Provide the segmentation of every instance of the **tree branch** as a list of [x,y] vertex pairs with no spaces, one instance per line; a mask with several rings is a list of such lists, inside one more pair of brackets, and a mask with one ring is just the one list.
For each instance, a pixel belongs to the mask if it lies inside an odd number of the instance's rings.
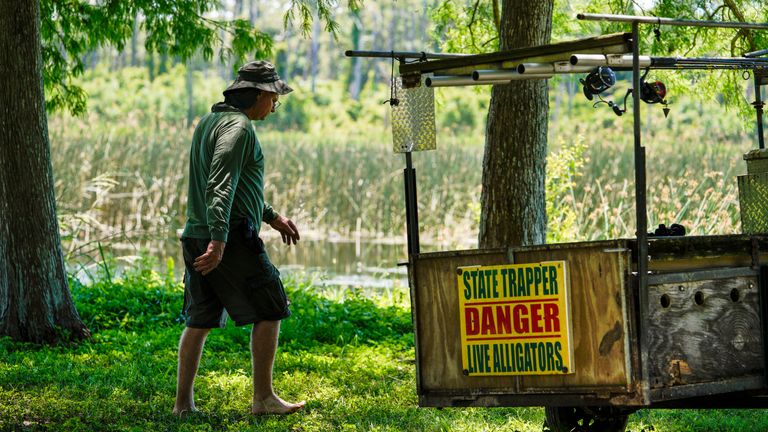
[[473,48],[477,49],[478,48],[475,42],[475,39],[473,31],[473,27],[476,16],[476,13],[479,6],[480,0],[476,0],[471,14],[470,21],[468,25],[468,29],[470,34],[470,37]]
[[[737,34],[731,41],[731,54],[735,56],[735,50],[736,42],[739,37],[739,35],[743,35],[747,41],[748,45],[748,51],[756,51],[757,49],[755,42],[754,37],[750,29],[741,29]],[[743,13],[738,8],[734,0],[725,0],[724,3],[732,12],[740,22],[747,22]]]

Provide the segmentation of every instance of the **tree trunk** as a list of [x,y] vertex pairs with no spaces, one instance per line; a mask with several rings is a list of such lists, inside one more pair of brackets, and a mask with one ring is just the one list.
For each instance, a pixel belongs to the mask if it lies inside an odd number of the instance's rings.
[[250,0],[249,7],[249,18],[251,26],[254,26],[256,22],[260,15],[259,6],[259,1],[261,0]]
[[[544,243],[546,236],[545,185],[547,146],[548,93],[546,80],[514,81],[509,85],[494,86],[489,109],[483,167],[479,242],[480,248],[485,248]],[[550,40],[552,23],[553,0],[544,0],[532,2],[523,0],[503,0],[502,5],[500,42],[502,50],[547,44]]]
[[192,59],[186,61],[186,70],[185,79],[187,98],[187,127],[191,127],[194,120],[194,91],[193,74],[193,70]]
[[53,177],[44,98],[40,30],[40,4],[36,1],[0,0],[0,76],[4,77],[0,82],[0,307],[0,336],[9,336],[15,340],[51,343],[64,339],[81,339],[89,336],[89,332],[80,319],[72,300],[67,281],[56,214]]
[[134,16],[133,28],[131,40],[131,60],[130,65],[133,67],[139,67],[138,56],[138,41],[140,29],[139,15],[138,11]]
[[317,76],[319,71],[319,39],[321,30],[319,17],[314,19],[312,25],[312,33],[309,56],[310,69],[311,91],[314,95],[316,91]]
[[[352,99],[359,101],[360,93],[362,86],[362,58],[358,57],[351,58],[351,66],[350,73],[347,80],[347,86]],[[360,46],[362,30],[362,19],[359,11],[355,11],[351,14],[353,23],[351,31],[352,45],[352,50],[360,50]]]

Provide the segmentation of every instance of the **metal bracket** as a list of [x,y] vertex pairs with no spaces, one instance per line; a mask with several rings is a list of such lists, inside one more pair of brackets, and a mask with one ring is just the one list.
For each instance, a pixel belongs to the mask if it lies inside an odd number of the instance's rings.
[[421,86],[421,73],[410,73],[401,75],[402,83],[404,88],[415,88]]

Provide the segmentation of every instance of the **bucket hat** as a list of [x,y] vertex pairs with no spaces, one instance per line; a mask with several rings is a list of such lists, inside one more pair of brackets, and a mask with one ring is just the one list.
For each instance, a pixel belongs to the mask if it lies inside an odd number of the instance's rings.
[[242,89],[253,88],[273,92],[280,95],[286,95],[294,90],[282,80],[281,80],[275,69],[274,65],[266,61],[260,60],[247,63],[238,70],[238,75],[235,81],[223,92],[225,95],[230,92]]

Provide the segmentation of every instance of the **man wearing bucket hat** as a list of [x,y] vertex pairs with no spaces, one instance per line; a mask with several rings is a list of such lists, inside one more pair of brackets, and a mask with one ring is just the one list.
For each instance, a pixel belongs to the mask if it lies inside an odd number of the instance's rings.
[[262,220],[280,232],[285,245],[296,244],[300,237],[297,228],[291,220],[276,213],[264,200],[264,155],[250,120],[263,120],[279,106],[279,97],[293,91],[277,74],[273,65],[265,61],[253,61],[240,68],[236,80],[224,92],[225,100],[214,105],[209,113],[201,119],[194,132],[190,155],[187,221],[181,238],[186,270],[184,311],[186,327],[181,336],[179,346],[176,402],[173,411],[177,416],[196,411],[193,386],[206,336],[212,328],[223,327],[230,315],[237,326],[252,324],[251,347],[253,382],[253,398],[251,410],[253,414],[287,414],[301,409],[306,402],[288,403],[275,394],[272,385],[272,372],[281,320],[290,316],[287,299],[278,271],[272,264],[258,235]]

